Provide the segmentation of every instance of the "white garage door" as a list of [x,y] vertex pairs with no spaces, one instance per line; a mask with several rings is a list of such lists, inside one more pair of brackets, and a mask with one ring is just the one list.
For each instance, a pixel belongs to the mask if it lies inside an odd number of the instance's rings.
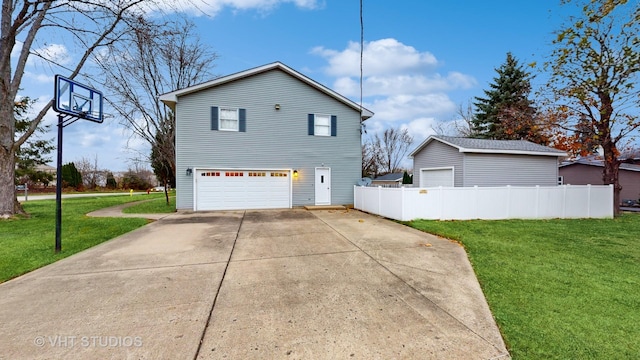
[[436,187],[441,186],[446,187],[450,187],[454,186],[454,176],[452,168],[446,168],[444,169],[421,169],[420,178],[420,187]]
[[251,209],[291,208],[291,182],[289,170],[227,170],[213,169],[202,170],[198,169],[196,173],[195,196],[195,210],[226,210]]

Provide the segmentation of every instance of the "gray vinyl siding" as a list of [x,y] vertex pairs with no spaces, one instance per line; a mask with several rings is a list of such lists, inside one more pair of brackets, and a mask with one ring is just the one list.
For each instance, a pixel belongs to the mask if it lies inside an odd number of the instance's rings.
[[[187,168],[250,169],[298,169],[299,177],[293,180],[293,206],[315,204],[314,181],[314,167],[331,167],[332,189],[332,204],[353,204],[353,186],[361,176],[360,113],[344,104],[280,70],[271,70],[266,72],[179,97],[176,107],[177,128],[176,141],[177,175],[177,209],[193,209],[193,177],[185,174]],[[211,106],[228,106],[246,109],[246,132],[211,131]],[[337,115],[337,136],[308,136],[308,117],[310,113]],[[280,105],[280,110],[274,110],[275,103]]]
[[558,170],[557,157],[553,156],[541,156],[506,154],[487,154],[465,153],[464,162],[464,166],[465,170],[464,174],[463,187],[480,186],[484,187],[493,186],[504,186],[508,185],[517,186],[557,186]]
[[420,184],[420,169],[429,168],[454,167],[454,186],[458,187],[463,186],[463,154],[458,151],[457,149],[437,141],[433,141],[428,144],[418,153],[414,157],[414,162],[413,181],[414,187],[418,187]]

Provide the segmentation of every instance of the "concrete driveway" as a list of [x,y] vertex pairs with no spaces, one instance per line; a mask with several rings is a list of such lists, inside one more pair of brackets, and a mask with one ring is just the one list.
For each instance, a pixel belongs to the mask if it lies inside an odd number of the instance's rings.
[[219,212],[171,215],[142,228],[46,267],[0,285],[0,359],[87,359],[268,359],[501,359],[509,356],[463,249],[455,243],[411,229],[395,223],[356,211],[273,210],[269,211]]

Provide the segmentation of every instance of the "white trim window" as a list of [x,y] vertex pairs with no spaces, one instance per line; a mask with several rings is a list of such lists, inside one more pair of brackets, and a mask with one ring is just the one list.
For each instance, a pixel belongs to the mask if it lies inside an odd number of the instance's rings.
[[326,115],[316,114],[314,124],[314,136],[331,136],[331,115]]
[[223,107],[219,107],[219,129],[223,131],[239,131],[239,112],[237,108]]

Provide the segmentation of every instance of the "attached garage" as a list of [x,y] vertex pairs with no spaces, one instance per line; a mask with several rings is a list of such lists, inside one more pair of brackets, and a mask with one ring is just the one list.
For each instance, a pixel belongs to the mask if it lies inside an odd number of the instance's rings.
[[450,168],[429,168],[420,170],[420,187],[437,187],[441,186],[446,187],[454,187],[454,170],[451,166]]
[[292,208],[291,170],[248,170],[226,169],[196,169],[194,179],[194,202],[196,211],[217,210]]

